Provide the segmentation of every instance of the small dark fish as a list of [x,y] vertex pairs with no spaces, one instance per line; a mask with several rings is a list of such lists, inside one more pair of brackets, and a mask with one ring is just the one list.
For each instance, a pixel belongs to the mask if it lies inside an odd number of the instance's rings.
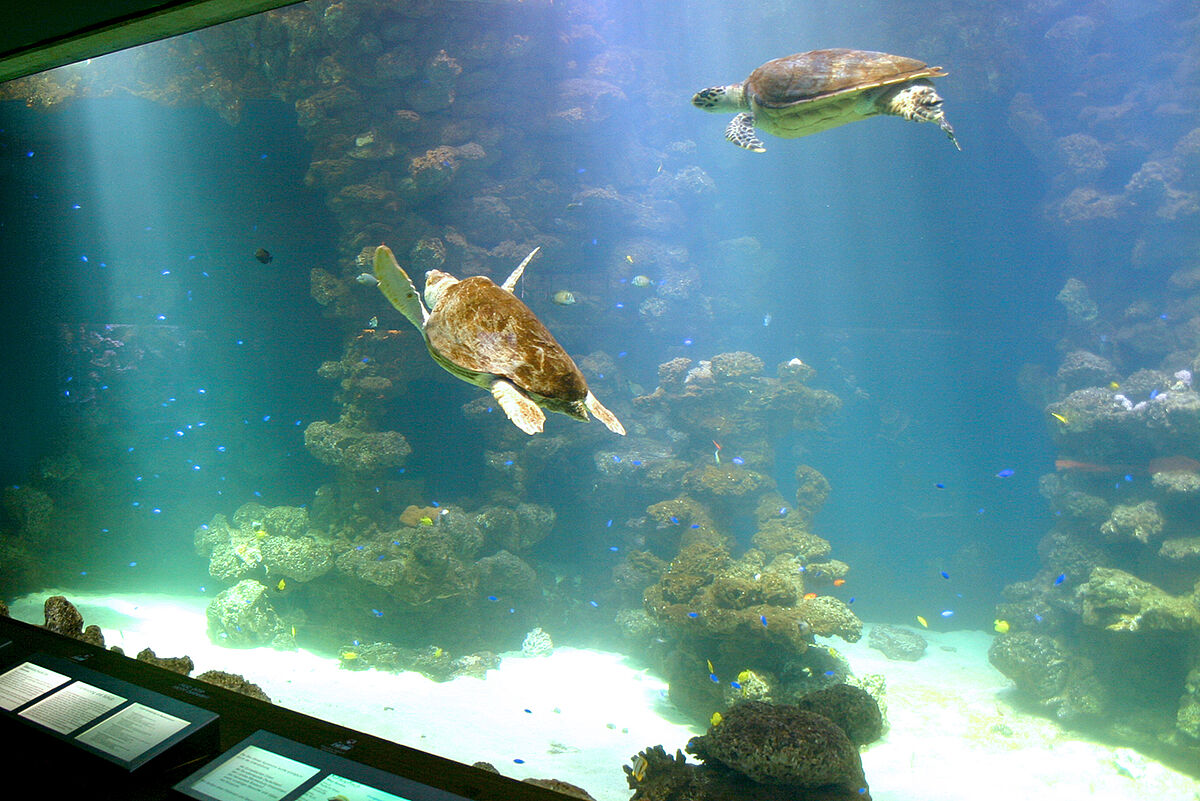
[[258,248],[254,254],[255,258],[260,262],[264,264],[270,263],[273,259],[272,254],[263,248]]

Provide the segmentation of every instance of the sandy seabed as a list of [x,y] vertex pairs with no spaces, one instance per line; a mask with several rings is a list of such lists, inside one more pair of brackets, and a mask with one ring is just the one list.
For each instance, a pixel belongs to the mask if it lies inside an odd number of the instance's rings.
[[[149,646],[159,657],[191,656],[199,673],[213,668],[241,674],[261,687],[279,705],[466,763],[484,759],[512,778],[553,777],[581,786],[601,801],[624,801],[632,796],[621,768],[640,749],[661,743],[671,754],[699,732],[666,699],[666,682],[617,653],[562,647],[541,658],[508,653],[485,680],[466,677],[438,684],[419,674],[342,670],[337,659],[302,650],[230,649],[212,644],[206,635],[205,596],[91,595],[65,591],[89,624],[100,625],[108,645],[120,645],[130,656]],[[890,661],[865,643],[829,642],[847,656],[856,673],[886,675],[888,733],[862,753],[865,773],[876,801],[1010,801],[1027,798],[1072,801],[1079,799],[1200,801],[1200,782],[1130,750],[1099,744],[1063,730],[1052,721],[1020,712],[1009,703],[1010,683],[986,661],[991,636],[977,631],[923,632],[930,647],[917,663]],[[40,625],[46,591],[17,600],[11,607],[13,617]]]

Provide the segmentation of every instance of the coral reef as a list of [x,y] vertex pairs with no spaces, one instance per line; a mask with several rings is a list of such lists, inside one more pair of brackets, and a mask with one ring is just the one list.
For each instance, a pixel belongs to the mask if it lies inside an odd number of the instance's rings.
[[[1086,289],[1079,282],[1071,289],[1057,375],[1044,378],[1045,414],[1058,457],[1055,472],[1041,477],[1040,490],[1055,515],[1055,525],[1041,540],[1037,575],[1006,587],[995,616],[1009,624],[988,652],[992,663],[1012,680],[1022,694],[1067,724],[1095,729],[1116,740],[1139,748],[1176,750],[1192,759],[1200,753],[1195,716],[1196,633],[1200,630],[1200,564],[1194,531],[1200,504],[1200,400],[1191,380],[1200,352],[1193,316],[1199,287],[1188,269],[1179,269],[1167,283],[1171,311],[1155,314],[1150,300],[1136,302],[1117,312],[1096,303],[1078,312]],[[1097,331],[1109,331],[1098,343],[1120,342],[1117,348],[1096,352]]]

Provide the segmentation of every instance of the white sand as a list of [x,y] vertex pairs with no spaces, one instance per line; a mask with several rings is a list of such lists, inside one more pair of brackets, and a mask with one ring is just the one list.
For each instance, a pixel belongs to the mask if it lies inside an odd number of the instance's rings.
[[[625,801],[631,794],[620,766],[643,747],[661,744],[671,753],[700,731],[685,724],[665,699],[666,683],[617,654],[562,647],[540,659],[511,654],[484,680],[465,678],[438,684],[419,675],[340,670],[337,660],[303,651],[237,650],[215,646],[206,638],[205,597],[152,596],[91,596],[65,591],[89,624],[99,624],[109,645],[121,645],[130,656],[149,646],[160,656],[191,655],[198,673],[213,668],[245,675],[280,705],[467,763],[485,759],[510,777],[553,777],[580,785],[601,801]],[[852,645],[833,640],[858,674],[881,673],[887,675],[889,733],[862,753],[865,772],[876,801],[1010,801],[1021,798],[1200,801],[1200,783],[1131,751],[1094,743],[1062,730],[1051,721],[1018,712],[1006,703],[1010,683],[987,663],[988,634],[962,631],[949,633],[921,632],[931,643],[926,655],[917,663],[891,662],[862,642]],[[46,591],[12,604],[13,617],[40,624]]]

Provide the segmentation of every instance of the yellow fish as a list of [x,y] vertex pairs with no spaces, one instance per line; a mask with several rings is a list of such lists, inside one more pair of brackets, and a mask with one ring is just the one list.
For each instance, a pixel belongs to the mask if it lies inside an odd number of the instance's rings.
[[435,647],[433,654],[433,658],[439,658],[443,656],[444,650],[440,647]]
[[285,580],[281,578],[276,586],[278,591],[284,591],[286,588],[286,584]]
[[1010,625],[1007,620],[999,619],[994,620],[994,630],[998,633],[1003,634],[1008,633],[1010,629]]
[[706,663],[710,674],[716,673],[713,665],[710,660],[706,660]]
[[263,529],[259,529],[254,532],[255,537],[259,539],[263,539],[267,536],[267,532]]
[[343,651],[340,655],[340,659],[347,661],[353,660],[358,658],[357,652],[353,651]]
[[632,255],[628,254],[625,256],[625,260],[630,264],[634,264],[634,258]]
[[722,722],[723,718],[720,712],[714,712],[710,719],[710,725],[714,727],[718,726]]
[[1114,391],[1120,388],[1120,384],[1114,380],[1109,383],[1109,388]]
[[419,520],[420,525],[433,526],[433,520],[428,516],[422,516]]
[[633,758],[632,769],[632,777],[639,782],[643,781],[645,777],[648,765],[647,760],[640,754]]
[[928,629],[928,623],[924,617],[920,615],[916,615],[916,619],[921,626]]
[[1064,425],[1068,425],[1068,420],[1065,416],[1058,413],[1051,412],[1052,417],[1053,417]]
[[296,635],[296,630],[295,625],[291,626],[291,636],[294,638]]

